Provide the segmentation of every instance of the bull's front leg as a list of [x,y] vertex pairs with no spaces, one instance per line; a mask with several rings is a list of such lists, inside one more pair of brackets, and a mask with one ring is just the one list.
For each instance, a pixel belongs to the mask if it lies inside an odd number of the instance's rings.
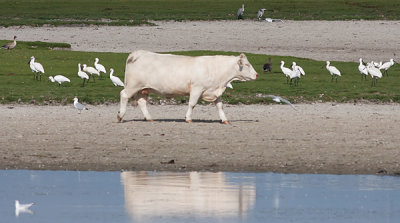
[[226,117],[224,112],[223,110],[223,106],[221,96],[217,98],[214,102],[218,110],[219,115],[221,120],[223,124],[230,124]]
[[191,123],[192,123],[192,114],[193,110],[199,99],[202,93],[201,89],[195,90],[197,89],[191,89],[189,100],[189,107],[185,118],[186,122]]

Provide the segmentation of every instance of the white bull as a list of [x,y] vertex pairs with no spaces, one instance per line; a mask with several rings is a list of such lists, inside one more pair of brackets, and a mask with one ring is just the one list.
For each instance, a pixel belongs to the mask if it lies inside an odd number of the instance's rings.
[[128,101],[131,97],[136,100],[146,120],[152,120],[146,106],[148,94],[151,92],[167,96],[167,97],[189,95],[189,107],[186,116],[186,122],[192,122],[192,111],[199,98],[209,102],[214,102],[218,110],[220,118],[225,125],[229,123],[223,111],[222,106],[221,95],[225,90],[228,83],[234,80],[238,80],[242,81],[253,80],[257,79],[257,73],[249,62],[247,58],[243,53],[238,56],[199,56],[195,57],[166,54],[159,54],[142,50],[138,50],[130,54],[127,59],[125,74],[125,87],[120,93],[120,109],[118,113],[118,121],[121,122],[125,114]]

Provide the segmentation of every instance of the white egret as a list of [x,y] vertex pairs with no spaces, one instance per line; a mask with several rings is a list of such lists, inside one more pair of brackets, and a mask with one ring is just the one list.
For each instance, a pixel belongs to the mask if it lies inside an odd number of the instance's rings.
[[395,64],[393,63],[395,63],[393,59],[390,59],[390,61],[383,64],[379,67],[380,70],[384,70],[384,72],[386,75],[387,77],[388,75],[388,74],[387,70]]
[[15,215],[18,217],[20,213],[26,213],[33,214],[33,212],[29,209],[33,204],[34,206],[34,203],[22,204],[17,200],[15,200]]
[[291,70],[288,68],[284,67],[284,63],[286,62],[282,61],[281,62],[281,66],[280,66],[282,73],[286,76],[287,80],[287,84],[289,81],[290,77],[292,74],[292,70]]
[[115,86],[120,86],[124,87],[124,83],[120,80],[121,79],[115,76],[113,76],[114,71],[115,70],[111,68],[110,71],[110,78],[112,82],[114,85]]
[[7,49],[9,51],[10,51],[17,45],[16,38],[18,37],[14,36],[14,41],[12,42],[10,42],[2,46],[2,48]]
[[54,82],[58,82],[59,86],[63,83],[66,82],[70,82],[70,79],[62,75],[57,75],[53,77],[51,76],[49,76],[50,81],[54,83]]
[[85,64],[83,64],[83,71],[87,72],[88,73],[92,76],[94,82],[95,82],[95,78],[94,78],[93,74],[95,74],[99,76],[100,76],[100,74],[98,70],[92,67],[87,67],[87,65]]
[[377,80],[378,78],[382,78],[382,74],[380,70],[373,65],[373,63],[368,63],[367,66],[367,70],[370,75],[371,75],[372,79],[371,87],[372,86],[376,86]]
[[296,110],[295,106],[292,104],[287,100],[281,97],[273,95],[267,95],[264,97],[268,97],[272,98],[272,100],[278,103],[283,102],[289,105],[295,110]]
[[104,66],[103,65],[98,63],[99,61],[99,59],[97,58],[95,58],[94,67],[95,65],[96,71],[97,69],[100,74],[99,76],[100,76],[101,79],[101,73],[102,73],[106,74],[106,70]]
[[362,80],[363,80],[365,76],[365,81],[368,75],[368,71],[367,68],[363,63],[362,58],[359,59],[360,65],[359,63],[358,69],[361,75]]
[[81,65],[79,62],[78,67],[78,75],[82,80],[83,78],[83,82],[81,87],[84,87],[85,79],[88,81],[89,81],[89,77],[88,74],[87,74],[81,70]]
[[237,12],[237,19],[243,19],[243,16],[242,18],[245,9],[244,8],[244,4],[242,4],[242,8],[239,8]]
[[259,9],[257,15],[258,21],[261,21],[262,15],[263,17],[264,11],[267,9],[263,8],[261,9]]
[[30,59],[30,61],[28,62],[30,65],[30,67],[31,69],[34,74],[34,79],[38,80],[38,72],[40,76],[40,81],[41,79],[41,75],[45,73],[43,66],[40,63],[36,62],[35,63],[35,58],[33,55]]
[[82,104],[78,102],[78,98],[76,97],[74,97],[74,106],[77,110],[78,108],[79,114],[80,114],[82,110],[88,110],[88,108],[87,108]]
[[271,58],[268,58],[268,62],[263,65],[263,71],[265,72],[270,71],[268,72],[272,72],[272,67]]
[[332,76],[331,80],[332,82],[335,77],[337,83],[337,81],[338,76],[341,76],[341,72],[335,67],[334,66],[330,66],[330,61],[326,61],[326,68]]

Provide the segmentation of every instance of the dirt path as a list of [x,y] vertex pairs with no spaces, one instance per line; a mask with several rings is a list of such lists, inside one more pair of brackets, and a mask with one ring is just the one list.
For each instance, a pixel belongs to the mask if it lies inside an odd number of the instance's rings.
[[84,27],[18,27],[0,28],[0,39],[11,39],[15,34],[19,40],[32,41],[65,42],[71,44],[73,50],[85,51],[118,52],[131,52],[137,49],[142,49],[159,52],[195,50],[215,50],[245,52],[257,53],[271,55],[282,55],[302,57],[320,60],[357,61],[361,56],[366,61],[387,61],[391,58],[396,58],[395,54],[400,54],[400,21],[289,21],[273,23],[252,21],[195,21],[193,22],[155,22],[159,26],[127,27],[98,26]]
[[0,168],[90,170],[196,170],[219,171],[270,171],[290,173],[374,174],[400,174],[399,158],[400,132],[400,105],[396,104],[383,105],[367,104],[340,104],[334,105],[326,103],[323,104],[297,104],[298,112],[285,105],[229,105],[224,108],[232,125],[219,124],[216,108],[212,106],[197,106],[194,113],[194,123],[188,124],[183,121],[187,106],[177,105],[154,105],[149,108],[155,121],[151,122],[142,121],[143,116],[138,108],[129,108],[124,123],[116,123],[118,105],[96,106],[80,114],[71,106],[0,105],[1,159]]

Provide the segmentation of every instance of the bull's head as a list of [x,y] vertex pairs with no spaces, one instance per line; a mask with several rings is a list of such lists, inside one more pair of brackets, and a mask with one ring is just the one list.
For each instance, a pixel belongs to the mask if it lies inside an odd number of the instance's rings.
[[238,79],[242,81],[253,80],[255,80],[258,76],[257,72],[254,69],[250,63],[245,55],[245,54],[241,53],[239,57],[237,63],[239,67],[239,72]]

